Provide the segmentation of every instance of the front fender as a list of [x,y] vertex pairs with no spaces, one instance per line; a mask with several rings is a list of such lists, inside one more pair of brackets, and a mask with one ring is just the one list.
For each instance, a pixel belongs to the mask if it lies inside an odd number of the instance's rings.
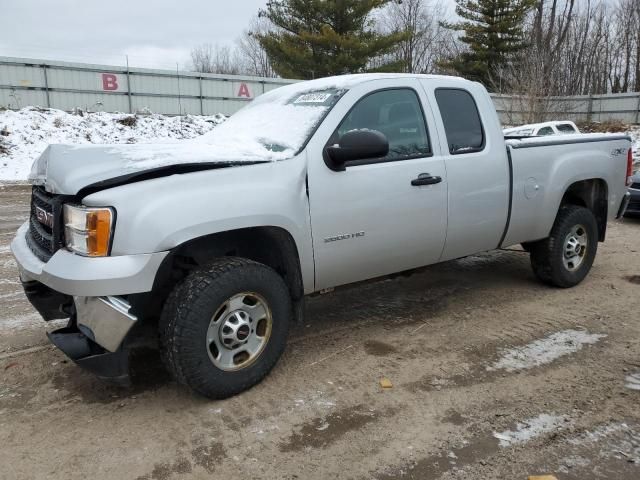
[[313,278],[313,261],[308,200],[306,193],[306,162],[303,154],[290,160],[181,174],[126,185],[94,193],[84,198],[83,203],[90,206],[113,206],[116,210],[116,223],[112,249],[112,256],[167,251],[190,240],[212,234],[238,229],[265,226],[279,227],[290,233],[299,252],[303,277]]

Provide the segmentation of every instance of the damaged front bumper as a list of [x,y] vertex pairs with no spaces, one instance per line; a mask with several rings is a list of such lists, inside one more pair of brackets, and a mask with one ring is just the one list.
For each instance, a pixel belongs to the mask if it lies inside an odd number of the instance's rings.
[[69,326],[47,333],[50,341],[78,365],[105,381],[126,387],[130,384],[129,365],[129,350],[121,349],[115,352],[107,351],[82,333],[71,320]]
[[132,314],[128,299],[132,295],[151,291],[159,267],[168,252],[116,256],[93,258],[80,256],[63,249],[58,250],[47,263],[42,261],[31,251],[25,240],[28,227],[26,222],[19,230],[11,245],[11,249],[17,262],[26,296],[45,321],[70,318],[68,327],[48,333],[50,340],[76,363],[104,379],[123,384],[128,382],[128,342],[131,330],[139,323],[137,317]]
[[69,324],[65,327],[48,333],[49,340],[77,364],[102,379],[121,385],[129,384],[128,348],[125,341],[129,333],[138,321],[137,317],[130,313],[131,307],[127,300],[121,297],[108,296],[104,297],[73,297],[57,292],[38,282],[31,281],[22,283],[28,299],[43,317],[45,321],[70,317]]

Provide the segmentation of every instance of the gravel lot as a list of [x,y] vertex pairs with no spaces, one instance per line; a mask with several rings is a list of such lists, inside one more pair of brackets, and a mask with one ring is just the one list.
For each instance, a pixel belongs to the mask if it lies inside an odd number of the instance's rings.
[[[130,479],[151,480],[202,478],[505,479],[526,479],[528,475],[549,473],[561,479],[638,479],[640,470],[640,220],[611,224],[607,242],[601,246],[593,271],[582,285],[567,291],[541,286],[533,277],[526,253],[516,250],[491,252],[427,268],[411,275],[346,288],[308,300],[307,321],[293,331],[287,351],[271,375],[257,387],[233,399],[213,402],[192,395],[167,379],[152,352],[137,357],[138,380],[130,390],[106,386],[64,359],[64,355],[46,344],[45,325],[24,298],[8,243],[28,212],[28,187],[7,185],[0,188],[0,478]],[[381,389],[380,378],[389,377],[394,387]]]

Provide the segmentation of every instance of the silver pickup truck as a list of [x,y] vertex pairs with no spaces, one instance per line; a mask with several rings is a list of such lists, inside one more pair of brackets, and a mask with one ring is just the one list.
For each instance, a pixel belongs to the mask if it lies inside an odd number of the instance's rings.
[[258,383],[272,368],[284,350],[290,324],[304,316],[304,295],[344,285],[519,243],[530,252],[532,269],[540,280],[556,287],[573,287],[588,274],[609,221],[624,214],[631,167],[631,140],[625,135],[569,135],[551,138],[506,139],[488,93],[479,83],[443,76],[363,74],[322,79],[289,85],[264,94],[196,143],[142,145],[50,146],[33,165],[31,215],[10,245],[19,265],[26,295],[45,320],[69,318],[68,326],[50,333],[50,340],[78,364],[109,380],[128,382],[128,354],[136,345],[155,340],[167,367],[179,382],[212,399],[232,396]]

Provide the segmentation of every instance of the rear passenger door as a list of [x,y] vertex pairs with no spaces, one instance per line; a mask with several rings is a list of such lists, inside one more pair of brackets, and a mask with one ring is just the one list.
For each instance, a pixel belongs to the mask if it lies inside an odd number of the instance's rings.
[[427,79],[422,82],[436,111],[436,119],[442,141],[448,182],[448,219],[447,236],[442,260],[457,258],[474,253],[497,248],[504,232],[508,215],[510,188],[510,170],[501,127],[493,104],[488,94],[477,84],[464,84],[465,88],[451,88],[451,80]]

